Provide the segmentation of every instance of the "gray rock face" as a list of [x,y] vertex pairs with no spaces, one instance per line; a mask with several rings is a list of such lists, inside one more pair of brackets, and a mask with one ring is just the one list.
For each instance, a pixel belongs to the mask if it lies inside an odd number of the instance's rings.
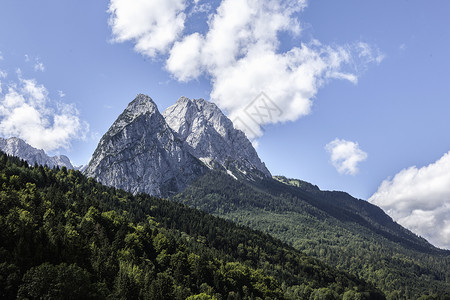
[[58,166],[64,166],[70,169],[74,168],[67,156],[61,155],[51,157],[46,154],[43,149],[37,149],[28,144],[20,138],[13,137],[8,139],[0,138],[0,150],[4,152],[9,155],[16,156],[22,159],[27,161],[30,165],[34,165],[36,163],[39,165],[46,165],[51,168]]
[[179,134],[180,138],[188,144],[191,148],[191,153],[207,165],[212,168],[218,165],[223,166],[232,177],[238,176],[251,177],[255,175],[259,177],[264,176],[271,177],[270,173],[263,162],[262,163],[254,148],[243,132],[234,128],[233,124],[221,111],[215,104],[201,99],[197,99],[191,100],[185,97],[181,97],[174,105],[166,109],[163,113],[166,121],[173,130]]
[[180,191],[206,171],[206,167],[189,152],[186,145],[168,125],[149,96],[139,94],[117,119],[101,139],[84,173],[88,176],[96,179],[102,183],[136,193],[144,192],[156,196],[165,197]]
[[261,161],[252,145],[241,131],[234,129],[232,122],[222,113],[216,105],[202,99],[193,100],[183,97],[161,115],[151,98],[145,95],[139,94],[128,106],[112,125],[107,132],[101,139],[88,165],[84,171],[85,175],[95,178],[101,183],[123,189],[135,193],[144,192],[155,196],[166,197],[181,191],[210,168],[224,168],[231,176],[249,178],[271,176],[265,165]]

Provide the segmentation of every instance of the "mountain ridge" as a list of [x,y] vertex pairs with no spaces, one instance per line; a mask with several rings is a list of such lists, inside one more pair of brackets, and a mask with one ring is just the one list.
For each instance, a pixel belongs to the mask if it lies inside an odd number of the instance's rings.
[[75,169],[70,160],[67,156],[63,155],[48,156],[43,149],[38,149],[33,147],[21,139],[16,137],[12,137],[7,139],[0,137],[0,150],[11,156],[16,156],[27,161],[30,164],[46,165],[51,168],[59,166],[62,167],[62,166],[66,167],[70,169]]
[[175,104],[169,107],[162,113],[170,127],[179,134],[180,138],[188,144],[191,148],[191,153],[208,165],[212,161],[219,164],[226,170],[230,172],[244,175],[257,171],[262,176],[271,176],[270,172],[258,156],[255,150],[243,132],[234,128],[233,124],[221,111],[214,103],[201,99],[189,99],[185,97],[180,97]]
[[93,177],[102,183],[129,191],[135,194],[143,192],[156,196],[168,196],[186,187],[192,179],[204,172],[206,168],[193,156],[187,150],[184,144],[166,123],[152,99],[148,96],[139,94],[125,109],[102,137],[84,173],[89,177]]
[[135,194],[143,192],[156,196],[168,197],[181,191],[200,176],[208,169],[215,168],[226,170],[229,175],[235,178],[241,177],[249,179],[270,177],[271,175],[242,131],[234,129],[232,122],[214,104],[202,99],[191,100],[183,96],[162,114],[158,110],[157,106],[149,96],[139,94],[128,105],[102,137],[87,167],[84,172],[88,177],[92,177],[107,185],[124,189]]
[[450,251],[439,249],[395,222],[380,208],[362,200],[354,198],[345,192],[323,191],[308,183],[305,187],[291,186],[277,180],[268,178],[258,181],[237,181],[218,171],[210,171],[214,174],[205,174],[182,192],[172,197],[173,200],[234,222],[269,234],[282,240],[295,248],[338,268],[373,283],[385,293],[388,299],[415,299],[427,293],[450,294],[450,287],[447,283],[450,279]]

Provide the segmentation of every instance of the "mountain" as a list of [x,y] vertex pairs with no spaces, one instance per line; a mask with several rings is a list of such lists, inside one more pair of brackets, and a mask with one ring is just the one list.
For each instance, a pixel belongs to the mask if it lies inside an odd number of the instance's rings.
[[44,150],[35,148],[28,144],[20,138],[13,137],[6,139],[0,137],[0,150],[11,156],[16,156],[26,161],[33,166],[35,163],[39,165],[46,165],[51,168],[58,166],[64,166],[70,169],[74,168],[67,156],[61,155],[51,157],[46,154]]
[[259,158],[255,150],[243,132],[234,128],[232,123],[219,109],[216,105],[201,99],[192,100],[182,97],[173,105],[160,114],[156,105],[150,97],[140,94],[134,99],[117,119],[100,141],[84,173],[88,176],[96,179],[102,183],[136,193],[144,192],[152,195],[165,197],[173,195],[181,191],[200,176],[208,169],[221,169],[234,178],[242,178],[249,179],[270,177],[271,174]]
[[299,250],[339,269],[372,283],[384,292],[388,299],[416,299],[424,295],[432,295],[431,299],[450,299],[450,251],[440,250],[395,222],[378,207],[360,199],[356,199],[344,192],[332,191],[322,191],[316,186],[303,181],[279,176],[251,181],[235,180],[223,172],[211,170],[197,180],[185,190],[170,199],[266,233],[278,238]]
[[2,186],[0,201],[0,299],[144,299],[155,300],[172,299],[177,300],[212,299],[385,299],[384,295],[370,284],[346,273],[324,264],[268,235],[207,214],[180,204],[143,194],[133,195],[122,190],[104,186],[74,170],[31,167],[20,160],[0,153],[0,182]]
[[191,153],[211,168],[218,165],[223,167],[230,175],[234,176],[250,178],[251,176],[264,177],[271,177],[270,173],[243,132],[234,128],[233,124],[221,111],[215,104],[201,99],[197,99],[191,100],[185,97],[181,97],[174,105],[166,109],[163,113],[164,118],[168,124],[179,136],[184,141],[191,147]]
[[190,153],[187,146],[168,125],[151,98],[140,93],[126,108],[101,139],[84,173],[88,176],[96,179],[103,184],[126,190],[133,193],[147,193],[152,195],[165,197],[180,191],[197,178],[207,169],[199,160]]

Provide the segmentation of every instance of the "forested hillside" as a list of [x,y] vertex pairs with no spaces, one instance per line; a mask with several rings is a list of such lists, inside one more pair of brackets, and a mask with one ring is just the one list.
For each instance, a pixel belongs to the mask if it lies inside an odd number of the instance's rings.
[[213,172],[204,176],[183,192],[174,197],[174,200],[270,234],[286,242],[305,253],[372,283],[385,292],[388,299],[416,299],[422,296],[432,296],[438,299],[450,299],[450,252],[438,249],[396,223],[379,208],[365,201],[356,199],[345,193],[320,191],[318,187],[306,182],[279,177],[275,180],[270,179],[253,182],[238,180],[220,172]]
[[364,281],[328,266],[267,235],[173,202],[144,195],[135,196],[120,190],[103,186],[73,170],[55,169],[39,166],[30,167],[26,162],[1,154],[0,162],[0,299],[7,299],[249,299],[384,299],[383,294]]

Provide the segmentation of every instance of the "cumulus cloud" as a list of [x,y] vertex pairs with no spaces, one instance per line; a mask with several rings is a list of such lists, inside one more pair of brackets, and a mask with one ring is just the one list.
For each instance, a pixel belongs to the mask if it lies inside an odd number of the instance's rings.
[[[346,80],[356,84],[361,67],[371,63],[378,63],[384,58],[378,50],[363,42],[358,42],[348,45],[325,46],[316,40],[305,42],[299,40],[302,29],[298,16],[306,6],[306,1],[267,0],[222,0],[204,24],[205,32],[184,32],[184,23],[189,21],[191,14],[183,12],[193,6],[192,11],[199,7],[199,0],[189,4],[172,0],[167,4],[171,22],[156,20],[163,17],[156,13],[151,15],[138,4],[118,5],[120,1],[112,0],[110,5],[112,33],[118,42],[129,40],[135,42],[135,46],[140,53],[152,57],[159,53],[166,59],[166,69],[178,80],[184,82],[197,79],[203,76],[211,81],[212,87],[210,97],[222,110],[226,111],[237,127],[245,131],[249,138],[255,138],[263,135],[263,126],[267,124],[295,120],[310,113],[313,99],[320,87],[330,79]],[[255,121],[254,114],[267,116],[271,113],[261,102],[259,97],[263,91],[268,101],[279,109],[278,113]],[[297,46],[281,51],[280,33],[289,38]],[[157,33],[152,32],[158,22],[158,30],[171,33],[166,35],[167,39],[161,44]],[[151,21],[151,26],[142,26],[141,17],[136,17],[129,11],[137,11]],[[172,26],[178,24],[175,31]],[[162,47],[155,47],[156,43]]]
[[75,139],[83,139],[88,130],[88,124],[80,120],[78,111],[73,105],[57,102],[51,102],[49,98],[47,89],[42,85],[38,84],[34,79],[23,79],[19,71],[18,81],[14,84],[10,84],[4,94],[0,90],[0,135],[7,137],[20,137],[33,146],[39,148],[49,151],[61,148],[66,148],[70,147],[70,142]]
[[109,21],[114,37],[114,41],[118,42],[131,41],[135,42],[135,50],[140,53],[148,56],[153,57],[160,53],[165,52],[170,45],[178,38],[184,28],[184,24],[186,16],[184,12],[186,5],[185,0],[154,0],[150,1],[144,0],[138,0],[131,2],[127,0],[111,0],[108,11],[111,15]]
[[336,169],[339,173],[344,174],[355,175],[358,171],[358,164],[363,161],[367,159],[368,155],[363,151],[359,147],[358,143],[341,139],[336,139],[327,144],[325,148],[330,154],[330,158],[331,162]]
[[376,193],[370,197],[369,202],[379,206],[396,221],[417,234],[421,235],[435,245],[439,247],[450,249],[450,151],[435,162],[421,168],[418,168],[414,166],[403,170],[398,173],[391,179],[384,180],[379,187]]

